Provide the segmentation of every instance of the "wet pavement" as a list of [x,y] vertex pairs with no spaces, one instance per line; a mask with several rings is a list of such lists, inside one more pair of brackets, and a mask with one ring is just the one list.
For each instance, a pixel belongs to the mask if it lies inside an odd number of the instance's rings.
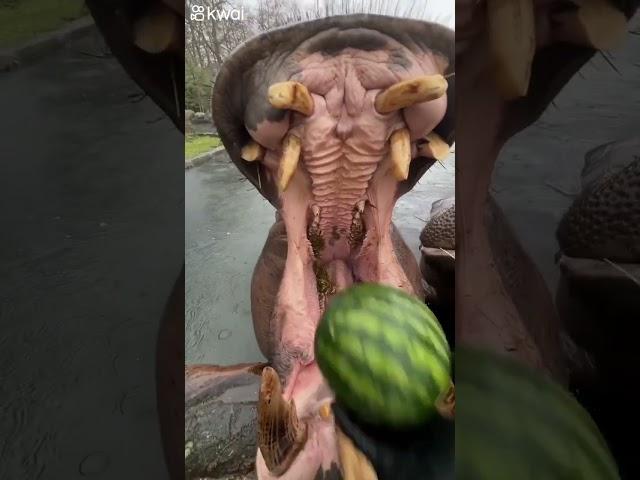
[[[230,364],[263,360],[254,336],[250,310],[250,285],[253,269],[275,218],[275,210],[239,172],[226,156],[185,171],[185,195],[186,321],[186,363]],[[440,164],[436,164],[423,176],[414,189],[399,200],[394,211],[394,221],[417,258],[420,233],[434,201],[454,195],[454,156]]]
[[5,333],[0,338],[0,479],[91,479],[169,478],[163,463],[156,409],[155,370],[155,346],[159,323],[169,292],[182,267],[183,151],[181,135],[152,102],[145,98],[113,58],[103,56],[104,46],[96,38],[78,41],[39,62],[0,76],[0,102],[4,114],[0,116],[0,214],[3,220],[0,232],[0,320]]

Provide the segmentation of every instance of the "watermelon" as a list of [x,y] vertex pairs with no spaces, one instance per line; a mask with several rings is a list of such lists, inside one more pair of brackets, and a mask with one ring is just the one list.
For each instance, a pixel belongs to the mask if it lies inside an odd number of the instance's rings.
[[359,420],[374,427],[411,428],[422,424],[438,411],[437,403],[451,389],[451,352],[444,333],[436,317],[424,303],[400,290],[379,284],[363,283],[348,288],[332,299],[317,328],[315,339],[315,352],[317,364],[333,391],[337,400]]
[[456,478],[464,480],[488,479],[493,480],[531,479],[560,480],[612,480],[620,478],[616,464],[599,430],[587,412],[568,391],[540,374],[503,356],[475,349],[458,347],[455,354],[456,374]]

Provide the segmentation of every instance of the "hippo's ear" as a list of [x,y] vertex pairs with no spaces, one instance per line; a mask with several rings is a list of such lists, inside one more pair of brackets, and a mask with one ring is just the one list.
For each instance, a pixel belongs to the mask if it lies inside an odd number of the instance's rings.
[[[144,91],[169,117],[178,129],[184,133],[184,121],[183,114],[185,106],[184,90],[185,84],[184,59],[180,51],[184,47],[178,46],[170,52],[148,53],[134,44],[134,23],[147,10],[153,6],[147,1],[133,2],[125,0],[87,0],[86,3],[97,26],[104,37],[111,51],[131,77]],[[176,14],[176,37],[183,37],[184,20]]]

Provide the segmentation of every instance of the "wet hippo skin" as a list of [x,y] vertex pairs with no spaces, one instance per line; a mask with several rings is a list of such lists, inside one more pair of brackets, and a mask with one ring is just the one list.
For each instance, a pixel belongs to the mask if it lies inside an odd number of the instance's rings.
[[[313,338],[318,320],[334,294],[356,282],[383,282],[424,299],[420,272],[414,256],[390,221],[395,200],[410,189],[435,161],[428,135],[436,134],[441,142],[453,143],[453,98],[454,91],[453,32],[436,24],[371,15],[356,15],[321,19],[269,32],[245,43],[225,63],[216,80],[212,101],[214,122],[232,160],[257,189],[279,212],[254,270],[251,295],[254,328],[259,345],[272,367],[264,371],[259,400],[257,472],[260,479],[278,478],[299,480],[334,477],[340,473],[333,418],[319,413],[333,398],[314,361]],[[441,93],[415,98],[442,84]]]

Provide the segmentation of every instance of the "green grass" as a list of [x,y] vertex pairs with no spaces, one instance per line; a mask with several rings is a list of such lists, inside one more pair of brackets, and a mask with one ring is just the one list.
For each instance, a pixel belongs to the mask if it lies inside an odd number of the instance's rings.
[[0,0],[0,48],[4,48],[19,45],[47,32],[56,30],[73,20],[88,15],[88,11],[85,6],[83,0]]
[[185,141],[185,156],[189,159],[201,154],[212,150],[221,145],[220,138],[212,136],[187,135]]

